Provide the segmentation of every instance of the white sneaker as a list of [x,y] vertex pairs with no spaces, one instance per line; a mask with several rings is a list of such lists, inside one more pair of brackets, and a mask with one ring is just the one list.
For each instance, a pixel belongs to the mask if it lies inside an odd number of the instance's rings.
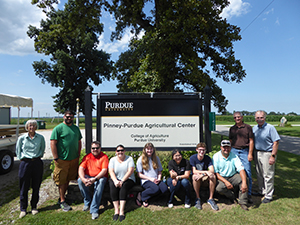
[[169,208],[173,208],[173,203],[169,203],[168,206]]
[[36,215],[38,212],[38,210],[36,209],[32,209],[31,213],[32,211],[32,215]]
[[26,212],[25,211],[21,211],[20,216],[19,214],[19,218],[22,218],[26,216]]
[[191,205],[189,204],[185,204],[185,208],[187,208],[187,209],[191,207]]

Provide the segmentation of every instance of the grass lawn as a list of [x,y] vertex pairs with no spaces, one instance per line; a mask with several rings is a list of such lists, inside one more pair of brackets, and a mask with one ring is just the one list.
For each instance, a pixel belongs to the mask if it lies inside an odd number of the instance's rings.
[[[193,207],[189,209],[179,208],[158,207],[158,210],[151,210],[151,208],[140,208],[126,213],[126,218],[121,224],[184,224],[244,224],[299,224],[300,216],[300,168],[299,166],[300,156],[281,151],[279,151],[276,164],[275,189],[274,201],[269,204],[261,204],[258,202],[247,211],[243,211],[238,205],[234,206],[230,209],[224,209],[217,212],[211,210],[210,207],[202,210],[198,210]],[[63,212],[58,208],[57,199],[50,199],[38,208],[40,212],[33,217],[30,213],[23,219],[18,219],[19,210],[18,181],[9,187],[11,194],[7,194],[7,202],[0,207],[0,224],[58,224],[112,224],[121,223],[112,221],[114,211],[111,206],[102,211],[99,218],[93,221],[89,213],[81,211],[83,204],[73,206],[76,210],[68,212]],[[221,138],[219,135],[213,134],[213,145],[219,145]],[[255,172],[253,171],[254,186],[257,185]],[[47,179],[51,179],[48,172]]]

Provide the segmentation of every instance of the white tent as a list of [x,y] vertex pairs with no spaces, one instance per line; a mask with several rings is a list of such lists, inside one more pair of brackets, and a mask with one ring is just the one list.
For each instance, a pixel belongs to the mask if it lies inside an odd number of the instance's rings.
[[0,107],[33,107],[33,102],[32,98],[16,96],[12,95],[0,94]]
[[32,98],[24,97],[17,96],[4,94],[0,94],[0,107],[17,107],[18,109],[18,122],[17,135],[18,137],[19,129],[19,123],[20,111],[20,107],[31,107],[31,116],[32,118],[33,104],[33,100]]

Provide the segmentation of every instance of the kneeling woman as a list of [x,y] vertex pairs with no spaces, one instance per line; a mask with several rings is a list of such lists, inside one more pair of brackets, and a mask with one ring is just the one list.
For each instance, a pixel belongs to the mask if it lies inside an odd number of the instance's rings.
[[148,143],[144,146],[142,154],[137,161],[137,167],[136,169],[141,180],[142,187],[146,190],[142,191],[144,192],[138,193],[137,200],[137,204],[141,206],[141,202],[143,202],[143,204],[146,208],[148,205],[148,199],[149,199],[153,196],[157,195],[157,194],[166,192],[168,190],[167,185],[163,182],[161,182],[161,174],[162,170],[163,170],[159,159],[157,155],[156,157],[155,149],[152,143]]
[[185,208],[190,208],[190,194],[191,186],[189,180],[190,173],[191,171],[191,167],[189,161],[183,158],[180,150],[174,149],[172,153],[172,160],[169,162],[168,167],[170,175],[170,178],[168,178],[167,183],[170,188],[171,196],[170,194],[170,199],[168,205],[169,209],[173,207],[173,201],[175,192],[179,190],[181,186],[183,186],[185,191]]
[[116,156],[110,159],[108,169],[109,167],[109,173],[111,178],[109,181],[111,199],[112,199],[115,211],[113,218],[114,221],[118,220],[123,221],[125,218],[125,214],[124,212],[128,190],[132,188],[135,184],[134,167],[135,169],[133,158],[125,155],[125,149],[123,145],[118,145],[116,149]]

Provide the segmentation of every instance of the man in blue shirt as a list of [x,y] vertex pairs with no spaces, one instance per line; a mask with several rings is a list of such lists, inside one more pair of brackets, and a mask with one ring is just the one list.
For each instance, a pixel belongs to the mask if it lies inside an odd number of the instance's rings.
[[266,113],[260,110],[255,113],[255,118],[257,125],[253,127],[254,139],[255,148],[254,153],[254,159],[256,167],[257,177],[259,189],[258,195],[264,196],[262,203],[270,203],[273,197],[274,187],[275,164],[278,147],[280,138],[274,126],[271,125],[265,122],[266,118]]
[[205,154],[206,152],[206,144],[202,142],[198,144],[197,144],[196,148],[197,154],[192,155],[190,158],[190,162],[192,169],[193,177],[192,175],[193,184],[196,195],[196,201],[195,206],[196,208],[201,210],[202,208],[200,198],[200,186],[209,186],[209,199],[207,202],[211,207],[212,209],[217,211],[219,209],[213,198],[213,196],[216,184],[216,177],[214,173],[214,169],[211,158],[207,155]]
[[216,175],[218,180],[217,181],[216,191],[221,194],[226,196],[228,198],[233,201],[236,199],[234,194],[239,193],[239,204],[243,210],[248,210],[247,204],[248,200],[248,194],[247,177],[245,172],[244,167],[240,160],[235,154],[231,152],[231,144],[229,140],[223,140],[221,143],[221,151],[217,152],[213,157],[213,163]]

